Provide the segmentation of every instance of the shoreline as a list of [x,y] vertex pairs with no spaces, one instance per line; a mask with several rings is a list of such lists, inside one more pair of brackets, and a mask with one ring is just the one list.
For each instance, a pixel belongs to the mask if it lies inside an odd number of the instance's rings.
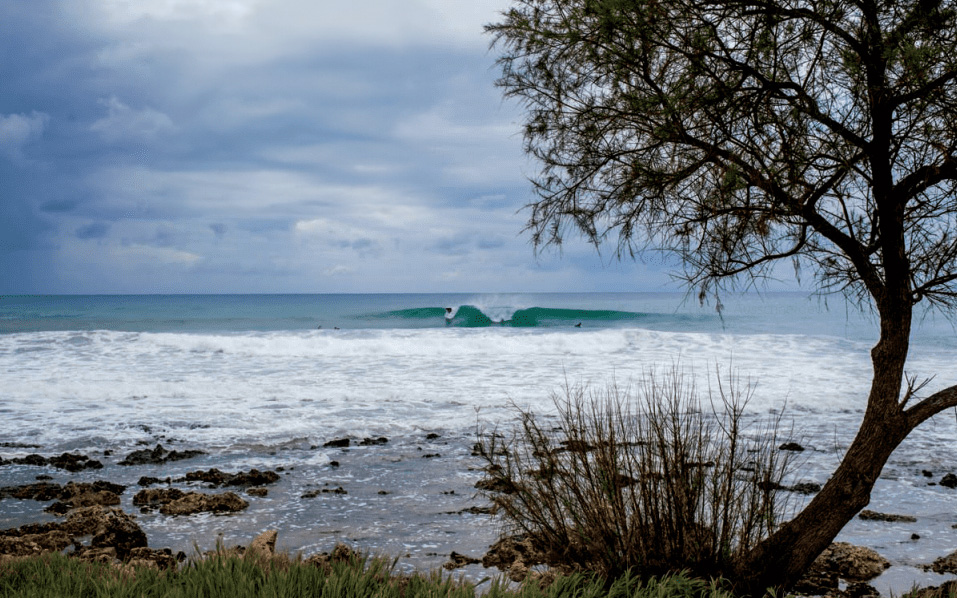
[[[102,468],[85,467],[73,472],[30,458],[35,464],[12,462],[24,452],[41,448],[1,446],[3,488],[26,484],[107,481],[127,486],[116,507],[134,516],[152,548],[191,554],[224,545],[241,545],[268,528],[280,531],[276,550],[306,556],[328,551],[340,542],[368,554],[396,557],[399,572],[430,571],[442,566],[454,553],[480,559],[499,536],[500,524],[480,510],[489,504],[473,486],[482,477],[480,460],[470,454],[473,437],[430,434],[412,438],[333,438],[325,443],[262,453],[222,453],[211,447],[148,446],[126,453],[109,449],[74,460],[79,464],[100,461]],[[916,584],[936,587],[955,576],[924,572],[917,567],[953,551],[934,549],[955,532],[952,514],[920,515],[909,521],[854,520],[838,539],[873,549],[892,561],[892,566],[870,583],[884,595],[900,595]],[[249,505],[234,514],[169,515],[134,503],[138,492],[173,488],[184,492],[207,493],[231,492]],[[27,524],[62,521],[63,517],[43,511],[56,501],[23,500],[7,496],[0,500],[0,530]],[[253,464],[288,462],[275,468],[275,479],[265,484],[217,484],[195,473],[215,470],[233,475],[257,471]],[[456,571],[474,581],[498,571],[472,564]],[[879,497],[871,504],[882,512],[910,515],[905,504],[891,510]],[[156,455],[156,459],[125,465],[133,453]],[[305,452],[327,455],[311,464],[301,456]],[[881,484],[904,483],[908,480],[884,480]]]

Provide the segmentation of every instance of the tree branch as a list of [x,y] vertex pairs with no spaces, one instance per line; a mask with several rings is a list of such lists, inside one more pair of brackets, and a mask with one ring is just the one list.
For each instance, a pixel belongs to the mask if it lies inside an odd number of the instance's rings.
[[957,385],[939,391],[921,401],[904,412],[908,425],[912,429],[919,425],[927,419],[948,408],[953,407],[957,407]]

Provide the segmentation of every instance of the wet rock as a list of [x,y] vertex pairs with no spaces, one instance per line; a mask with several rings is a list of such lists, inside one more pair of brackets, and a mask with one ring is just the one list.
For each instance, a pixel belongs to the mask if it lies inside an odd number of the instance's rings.
[[377,438],[365,438],[360,442],[360,446],[369,446],[382,445],[388,443],[388,439],[385,437],[379,437]]
[[219,494],[209,494],[190,492],[177,499],[162,505],[159,510],[166,515],[188,515],[202,512],[223,513],[237,512],[246,509],[250,504],[234,493],[230,492]]
[[202,471],[188,472],[185,476],[185,481],[200,481],[212,484],[213,487],[226,486],[260,486],[273,483],[279,480],[279,475],[272,471],[266,471],[262,472],[257,469],[252,469],[248,472],[242,472],[234,474],[226,473],[214,468],[206,471]]
[[111,495],[119,495],[125,491],[126,486],[115,484],[105,481],[97,481],[92,483],[78,483],[70,482],[64,486],[46,482],[31,484],[20,486],[0,488],[0,499],[7,497],[21,499],[29,499],[41,501],[58,500],[66,503],[56,508],[63,513],[75,506],[88,506],[92,504],[103,504],[107,505],[118,504],[118,497],[114,499]]
[[886,568],[890,567],[890,562],[871,549],[854,545],[844,542],[837,542],[831,544],[812,564],[809,573],[813,574],[817,573],[826,575],[835,574],[842,579],[852,582],[868,581],[881,574]]
[[488,492],[498,492],[506,494],[510,494],[516,491],[515,485],[511,482],[502,478],[485,478],[475,483],[475,488]]
[[805,449],[803,446],[795,442],[788,442],[780,445],[779,450],[787,451],[800,452],[804,451]]
[[917,518],[912,516],[906,515],[880,513],[871,510],[862,510],[858,516],[860,519],[865,520],[889,522],[916,522]]
[[305,493],[300,497],[304,499],[314,498],[322,494],[331,494],[344,495],[349,493],[345,489],[340,486],[335,488],[326,488],[314,490]]
[[41,531],[35,529],[37,533],[21,532],[22,528],[0,531],[0,555],[4,555],[20,557],[34,556],[51,552],[59,552],[72,545],[72,537],[66,532],[58,529],[58,524],[54,524],[54,528]]
[[22,500],[33,499],[31,500],[44,501],[55,500],[59,498],[63,488],[58,484],[47,482],[40,482],[19,486],[11,486],[0,488],[0,499],[9,497]]
[[91,459],[87,455],[78,454],[64,453],[59,456],[50,458],[47,461],[49,465],[72,472],[76,472],[87,469],[102,469],[103,465],[100,461]]
[[325,448],[345,448],[350,446],[350,438],[343,438],[331,440],[321,445]]
[[951,488],[957,488],[957,475],[952,473],[948,473],[940,480],[939,484],[946,487]]
[[141,476],[137,482],[137,485],[142,486],[147,486],[164,483],[169,485],[172,481],[170,477],[163,479],[147,476]]
[[112,509],[104,513],[104,519],[98,522],[97,528],[89,545],[94,548],[112,548],[116,550],[118,558],[125,560],[133,548],[147,547],[147,537],[131,516],[117,509]]
[[278,536],[278,530],[268,530],[256,537],[251,543],[246,553],[260,556],[270,557],[275,554],[275,547]]
[[957,580],[951,580],[944,583],[940,586],[921,588],[908,593],[904,594],[904,598],[948,598],[957,595]]
[[957,551],[946,556],[938,558],[930,565],[926,565],[922,566],[923,569],[942,574],[951,573],[957,573]]
[[77,508],[97,505],[104,506],[114,506],[120,504],[120,497],[116,493],[105,490],[91,491],[77,494],[65,500],[58,501],[47,507],[44,511],[60,515],[65,514],[71,510]]
[[146,547],[138,547],[130,550],[128,564],[132,567],[145,567],[158,570],[173,570],[179,562],[185,561],[186,555],[181,551],[174,555],[170,549],[157,550]]
[[877,589],[871,585],[864,582],[855,582],[849,584],[842,594],[847,598],[880,598],[880,594]]
[[430,433],[425,436],[426,440],[434,440],[440,438],[440,435],[436,433]]
[[530,574],[530,567],[546,563],[546,556],[535,548],[530,538],[524,535],[518,535],[501,538],[491,546],[482,559],[482,565],[486,568],[495,567],[504,572],[512,581],[523,582]]
[[[0,554],[19,556],[27,556],[62,551],[72,544],[75,556],[97,560],[109,561],[126,558],[132,549],[147,546],[147,537],[131,516],[119,509],[95,505],[73,509],[64,523],[29,524],[16,529],[0,531]],[[89,546],[82,546],[78,540],[84,537],[91,537]]]
[[331,552],[311,555],[303,561],[304,564],[311,565],[320,568],[328,573],[332,571],[333,564],[343,562],[355,562],[362,559],[361,554],[344,544],[337,544]]
[[132,498],[133,505],[149,508],[155,508],[174,501],[182,497],[186,494],[181,490],[174,488],[165,488],[161,489],[145,489],[140,491]]
[[90,459],[88,456],[76,453],[64,453],[60,455],[48,458],[38,454],[31,454],[24,457],[13,459],[4,463],[20,464],[34,466],[52,466],[72,472],[76,472],[87,469],[101,469],[103,466],[101,462],[96,460]]
[[246,489],[246,493],[252,496],[260,497],[264,497],[268,495],[268,489],[264,487],[251,487]]
[[450,571],[459,568],[474,564],[482,563],[481,559],[469,557],[453,551],[450,555],[450,559],[442,565],[443,568]]
[[815,494],[821,490],[821,485],[816,483],[808,482],[801,483],[798,483],[788,488],[792,492],[807,495]]
[[127,466],[151,464],[161,464],[169,462],[187,459],[206,454],[205,452],[200,450],[168,451],[158,444],[152,449],[145,449],[134,451],[128,454],[119,464]]

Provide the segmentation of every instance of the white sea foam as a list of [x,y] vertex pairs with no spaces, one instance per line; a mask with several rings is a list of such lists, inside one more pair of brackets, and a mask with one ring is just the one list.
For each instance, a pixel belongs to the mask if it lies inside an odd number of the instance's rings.
[[[430,428],[465,429],[475,425],[477,416],[494,421],[511,416],[511,402],[541,410],[551,409],[550,393],[567,381],[601,386],[613,381],[625,386],[653,370],[669,369],[676,363],[706,389],[718,371],[734,370],[757,385],[751,408],[762,412],[787,404],[803,411],[860,410],[869,379],[868,344],[831,337],[791,335],[741,335],[620,329],[559,331],[490,328],[393,330],[266,332],[223,334],[189,334],[98,331],[25,333],[0,335],[0,369],[8,380],[0,397],[5,439],[57,444],[93,437],[123,444],[135,442],[158,430],[177,439],[224,446],[246,442],[280,442],[299,437],[318,439],[334,434],[400,434]],[[920,355],[908,365],[911,373],[932,374],[953,361],[954,355],[939,352]]]

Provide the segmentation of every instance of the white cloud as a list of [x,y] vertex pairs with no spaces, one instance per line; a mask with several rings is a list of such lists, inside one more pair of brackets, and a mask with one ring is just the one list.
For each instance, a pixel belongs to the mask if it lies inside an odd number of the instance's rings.
[[110,17],[120,24],[141,19],[153,19],[163,21],[176,21],[202,19],[242,19],[250,15],[260,0],[101,0],[101,6]]
[[128,267],[132,267],[138,264],[169,264],[192,265],[203,259],[200,255],[190,252],[167,247],[159,247],[137,244],[129,245],[111,246],[111,253],[114,258]]
[[111,143],[130,140],[150,141],[162,134],[172,131],[175,127],[171,118],[163,113],[148,107],[140,110],[135,110],[114,97],[99,102],[108,108],[108,116],[94,122],[90,127],[93,132],[97,133],[105,140]]
[[0,152],[16,161],[24,160],[23,148],[26,144],[40,137],[49,121],[49,115],[41,112],[33,111],[30,115],[20,114],[0,115]]
[[353,273],[356,269],[343,265],[337,265],[323,270],[323,275],[331,277],[334,276],[339,276],[348,274]]

